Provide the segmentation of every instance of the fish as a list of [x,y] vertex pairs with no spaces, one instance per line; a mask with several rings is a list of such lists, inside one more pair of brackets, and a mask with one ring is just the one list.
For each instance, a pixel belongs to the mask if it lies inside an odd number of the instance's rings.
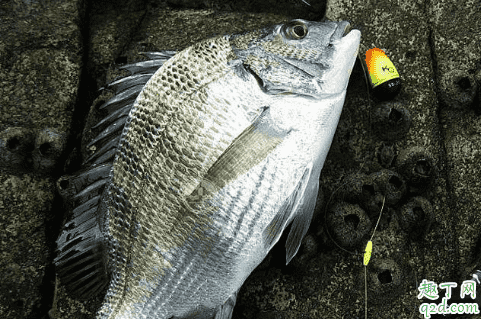
[[319,189],[320,173],[331,144],[343,106],[350,75],[356,59],[361,33],[346,22],[294,20],[242,34],[220,35],[199,42],[181,51],[147,52],[147,60],[124,66],[130,75],[110,83],[107,87],[117,93],[99,108],[109,114],[92,128],[100,131],[87,146],[92,151],[79,172],[61,177],[57,183],[60,194],[71,207],[67,213],[66,222],[57,240],[56,273],[63,285],[79,298],[89,298],[106,290],[105,297],[96,315],[97,319],[146,318],[231,318],[239,289],[249,275],[262,261],[288,226],[292,225],[286,243],[286,265],[295,256],[311,222]]

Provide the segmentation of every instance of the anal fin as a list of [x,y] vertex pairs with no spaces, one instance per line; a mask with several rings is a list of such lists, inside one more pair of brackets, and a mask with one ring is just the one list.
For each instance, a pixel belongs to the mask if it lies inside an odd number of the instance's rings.
[[233,293],[225,303],[219,307],[219,309],[216,313],[214,319],[231,319],[234,307],[235,307],[237,295],[239,291],[238,289],[237,291]]

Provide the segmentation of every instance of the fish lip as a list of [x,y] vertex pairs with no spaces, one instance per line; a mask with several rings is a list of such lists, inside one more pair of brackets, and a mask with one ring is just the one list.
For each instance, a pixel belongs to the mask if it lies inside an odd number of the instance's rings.
[[352,29],[353,31],[353,28],[351,24],[349,22],[348,25],[345,26],[344,30],[343,37],[347,35]]
[[350,23],[347,21],[339,21],[336,28],[331,36],[330,41],[331,43],[339,40],[348,34],[352,29]]

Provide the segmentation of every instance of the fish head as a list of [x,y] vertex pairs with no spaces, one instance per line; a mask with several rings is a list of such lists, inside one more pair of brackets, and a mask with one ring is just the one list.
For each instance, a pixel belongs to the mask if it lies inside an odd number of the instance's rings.
[[268,94],[289,94],[302,95],[316,99],[322,99],[330,95],[345,94],[348,82],[357,54],[360,41],[360,31],[354,29],[346,34],[350,24],[346,21],[334,22],[330,21],[318,22],[297,19],[286,23],[273,26],[259,32],[257,37],[253,36],[246,43],[245,38],[237,37],[232,39],[233,50],[242,62],[244,67],[256,78],[264,92]]

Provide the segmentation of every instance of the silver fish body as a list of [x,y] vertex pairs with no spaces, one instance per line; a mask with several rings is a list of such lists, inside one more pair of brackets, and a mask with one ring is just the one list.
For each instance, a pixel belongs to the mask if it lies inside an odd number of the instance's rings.
[[[96,318],[230,318],[237,292],[247,277],[264,258],[289,224],[293,223],[287,240],[286,262],[294,257],[309,226],[317,197],[320,173],[334,134],[343,105],[350,73],[355,60],[361,33],[355,29],[343,36],[347,22],[314,22],[294,20],[288,23],[241,35],[221,36],[202,41],[157,64],[154,60],[127,66],[135,74],[114,84],[121,92],[106,105],[111,115],[107,121],[123,128],[114,135],[111,123],[93,142],[104,146],[87,161],[89,168],[69,180],[78,203],[70,220],[58,240],[58,256],[55,261],[60,275],[85,294],[109,284],[107,293]],[[89,269],[70,274],[77,264],[87,264]],[[146,76],[141,71],[153,66],[161,68]],[[126,98],[139,92],[133,104]]]

